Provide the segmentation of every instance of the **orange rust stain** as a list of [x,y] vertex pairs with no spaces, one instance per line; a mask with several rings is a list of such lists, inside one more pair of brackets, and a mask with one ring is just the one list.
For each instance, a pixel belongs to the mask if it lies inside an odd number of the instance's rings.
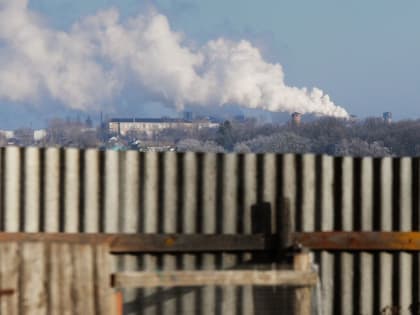
[[116,308],[115,310],[117,315],[122,315],[124,314],[123,305],[123,293],[120,291],[118,291],[114,293],[115,295],[115,304]]
[[172,246],[175,244],[175,238],[171,237],[167,238],[165,240],[165,246],[171,247]]

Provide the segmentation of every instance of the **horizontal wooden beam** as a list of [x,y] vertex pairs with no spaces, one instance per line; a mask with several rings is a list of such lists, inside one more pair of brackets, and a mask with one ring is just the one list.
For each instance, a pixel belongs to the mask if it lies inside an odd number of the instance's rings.
[[346,251],[420,251],[420,232],[311,232],[307,233],[294,233],[294,241],[312,250]]
[[170,235],[148,234],[139,234],[128,236],[117,236],[111,244],[111,250],[113,253],[136,252],[147,252],[151,253],[158,252],[169,252],[173,253],[182,252],[223,252],[265,251],[274,247],[266,243],[273,238],[262,234],[247,235],[231,234],[219,234],[215,235],[207,234],[174,234]]
[[317,274],[314,272],[308,272],[288,270],[252,271],[253,270],[205,271],[170,271],[148,272],[123,272],[112,274],[112,285],[116,288],[138,288],[161,287],[185,287],[210,285],[219,286],[240,286],[247,285],[270,286],[288,286],[295,287],[314,286],[317,282]]
[[[278,239],[276,235],[255,234],[251,235],[227,234],[108,234],[83,233],[0,233],[0,242],[13,241],[33,241],[62,242],[84,244],[96,244],[105,243],[109,245],[112,254],[136,253],[189,253],[212,252],[250,252],[273,251],[277,248],[276,243]],[[420,232],[335,232],[301,232],[292,234],[293,242],[313,250],[344,251],[420,251]]]
[[255,251],[264,251],[272,248],[273,244],[266,244],[273,238],[262,234],[245,235],[233,234],[129,234],[107,234],[85,233],[0,233],[0,242],[15,241],[31,241],[60,242],[84,244],[98,244],[105,243],[109,244],[111,253],[117,254],[130,253],[171,253],[188,252],[192,253],[197,252],[232,252]]

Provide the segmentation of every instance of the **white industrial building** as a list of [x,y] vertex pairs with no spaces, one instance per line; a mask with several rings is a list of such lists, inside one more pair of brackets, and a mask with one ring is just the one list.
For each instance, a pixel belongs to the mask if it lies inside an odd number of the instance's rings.
[[151,136],[155,133],[167,129],[178,128],[186,130],[208,128],[217,128],[219,125],[219,123],[208,120],[189,120],[169,118],[115,118],[108,121],[108,128],[111,133],[122,135],[126,135],[129,131],[133,131],[146,134],[146,135]]

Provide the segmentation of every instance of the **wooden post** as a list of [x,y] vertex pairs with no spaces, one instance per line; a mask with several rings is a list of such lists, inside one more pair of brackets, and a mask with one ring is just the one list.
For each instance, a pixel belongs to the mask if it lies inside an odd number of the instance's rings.
[[[295,289],[295,315],[310,315],[312,310],[311,308],[312,300],[311,294],[312,288],[311,286],[303,286]],[[294,271],[307,272],[311,272],[311,257],[309,252],[305,250],[294,255],[293,263],[293,267]]]

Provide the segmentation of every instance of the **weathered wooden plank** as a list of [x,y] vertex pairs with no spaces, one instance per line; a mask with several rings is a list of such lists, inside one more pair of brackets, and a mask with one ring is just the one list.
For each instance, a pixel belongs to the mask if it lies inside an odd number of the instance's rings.
[[60,313],[58,314],[70,315],[75,313],[74,304],[75,304],[73,291],[72,288],[74,268],[72,260],[71,245],[63,243],[65,244],[59,244],[58,251],[59,255],[55,257],[52,261],[53,264],[57,264],[59,271],[59,277],[60,281],[59,285],[60,307]]
[[420,232],[348,232],[324,232],[296,233],[294,236],[295,241],[313,250],[353,251],[420,251]]
[[21,248],[21,279],[22,277],[19,293],[21,297],[20,300],[20,314],[25,315],[25,314],[42,315],[47,313],[47,294],[45,284],[46,278],[44,244],[39,242],[37,243],[24,243],[20,244]]
[[72,289],[73,290],[75,314],[81,314],[92,315],[96,314],[94,304],[94,287],[93,266],[92,247],[89,245],[72,245],[72,262],[74,266]]
[[317,274],[313,272],[286,270],[272,270],[268,271],[246,270],[224,271],[171,271],[149,272],[120,272],[112,275],[112,283],[115,288],[126,288],[141,287],[145,288],[156,287],[167,287],[202,286],[207,285],[230,286],[255,285],[262,286],[289,286],[293,287],[310,286],[316,285],[317,281]]
[[[18,244],[14,243],[3,243],[0,247],[0,289],[4,290],[10,294],[0,295],[0,314],[15,315],[19,315],[19,306],[18,302],[19,282],[20,256],[20,250]],[[9,293],[14,292],[11,294]]]
[[[311,287],[303,287],[295,289],[295,301],[294,306],[295,314],[300,315],[310,315],[312,310],[312,306],[311,304],[312,300],[311,295]],[[311,272],[311,265],[312,261],[309,253],[302,252],[304,253],[295,254],[293,264],[293,270],[299,272]]]
[[113,240],[111,244],[111,250],[113,253],[134,252],[196,252],[229,251],[241,251],[266,250],[266,238],[263,234],[255,235],[246,235],[228,234],[210,235],[188,234],[183,235],[171,234],[158,236],[158,234],[150,235],[133,235],[129,237],[118,237]]
[[110,287],[109,277],[106,275],[110,275],[110,259],[109,250],[108,246],[104,245],[100,245],[95,247],[94,263],[95,299],[95,308],[96,314],[101,315],[108,315],[114,314],[115,306],[116,308],[115,302],[112,298],[112,291]]
[[[115,254],[132,253],[177,253],[184,252],[188,253],[209,252],[251,252],[275,250],[277,235],[254,234],[250,235],[240,234],[110,234],[54,233],[0,233],[0,242],[54,242],[66,244],[88,244],[92,245],[107,244],[111,253]],[[292,232],[293,241],[315,251],[319,250],[338,251],[420,251],[420,232],[359,232],[328,231],[324,232]]]
[[[47,245],[47,275],[48,279],[47,284],[47,288],[48,296],[47,294],[48,306],[48,314],[61,314],[61,305],[60,286],[63,285],[60,278],[60,269],[62,266],[58,263],[61,256],[60,246],[63,244],[52,243]],[[63,268],[67,268],[64,265]]]

